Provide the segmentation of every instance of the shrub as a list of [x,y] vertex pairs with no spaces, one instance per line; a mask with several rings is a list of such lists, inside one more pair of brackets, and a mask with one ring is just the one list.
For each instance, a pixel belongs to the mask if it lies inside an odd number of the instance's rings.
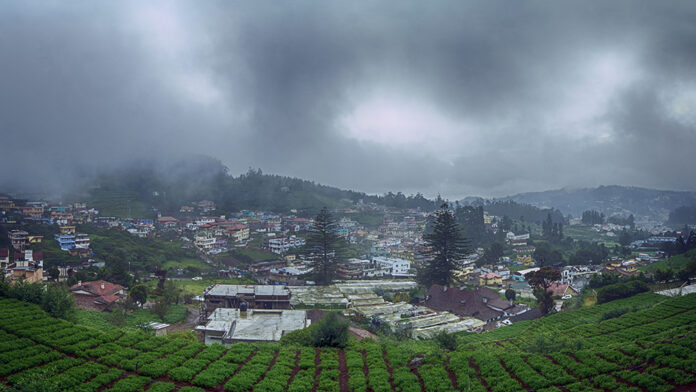
[[455,351],[457,348],[457,342],[456,337],[452,334],[450,334],[445,331],[442,331],[436,335],[436,340],[441,347],[450,351]]
[[597,293],[597,303],[600,304],[618,299],[630,297],[639,293],[649,291],[649,287],[644,282],[638,281],[631,281],[629,282],[612,284],[599,289]]
[[325,346],[336,347],[345,347],[348,339],[348,329],[349,323],[344,320],[340,320],[337,312],[330,312],[316,324],[315,328],[311,330],[311,339],[312,345],[319,347]]

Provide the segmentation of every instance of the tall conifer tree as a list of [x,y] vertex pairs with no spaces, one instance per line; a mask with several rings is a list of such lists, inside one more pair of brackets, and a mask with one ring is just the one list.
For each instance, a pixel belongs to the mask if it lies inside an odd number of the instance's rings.
[[336,224],[326,206],[314,217],[314,222],[306,242],[307,257],[312,261],[313,271],[317,285],[326,285],[331,284],[335,277],[338,264],[344,257],[345,253],[345,241],[335,232]]
[[427,286],[434,284],[447,285],[453,282],[454,278],[454,271],[461,266],[461,260],[469,253],[467,241],[462,236],[453,213],[449,209],[447,204],[443,203],[438,211],[434,212],[434,222],[432,228],[432,232],[424,235],[424,239],[429,249],[430,260],[426,261],[423,267],[419,272],[419,279],[421,283]]

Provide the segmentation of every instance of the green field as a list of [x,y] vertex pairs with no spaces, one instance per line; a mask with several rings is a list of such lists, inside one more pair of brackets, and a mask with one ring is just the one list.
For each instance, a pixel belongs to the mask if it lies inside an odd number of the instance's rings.
[[[106,332],[51,318],[37,306],[12,299],[0,299],[0,386],[8,390],[123,391],[297,391],[411,391],[415,392],[458,391],[500,392],[515,391],[623,391],[686,391],[696,389],[696,294],[672,299],[645,292],[633,297],[553,315],[480,334],[458,334],[458,347],[451,351],[443,350],[434,340],[384,339],[380,342],[351,340],[344,349],[261,343],[239,343],[226,347],[218,344],[210,346],[177,337],[155,337],[146,333],[112,329]],[[424,357],[422,364],[412,369],[406,365],[416,356]],[[606,316],[620,309],[629,309],[619,316]]]
[[646,272],[654,272],[658,269],[672,268],[675,272],[685,267],[688,262],[696,259],[696,250],[692,250],[683,254],[677,255],[664,260],[647,265],[638,267],[639,270]]
[[595,231],[589,226],[576,225],[574,226],[564,226],[564,235],[569,236],[578,241],[586,241],[591,242],[595,239],[599,239],[603,242],[605,241],[612,242],[615,237],[609,237],[601,233]]
[[[186,279],[187,280],[168,280],[174,283],[177,287],[182,289],[185,294],[200,295],[208,287],[216,283],[225,284],[254,284],[258,283],[254,279],[248,278],[234,279],[216,278],[206,278],[198,281]],[[152,280],[144,283],[153,291],[157,284],[157,280]]]
[[132,218],[151,218],[156,214],[142,202],[137,200],[139,199],[137,194],[129,192],[120,192],[112,190],[107,190],[95,189],[90,192],[90,196],[86,201],[89,206],[99,210],[101,216],[112,216],[126,218],[130,216]]
[[177,260],[170,260],[166,261],[163,265],[163,269],[169,270],[170,269],[185,269],[189,267],[196,268],[200,270],[210,270],[213,268],[204,262],[197,258],[191,257],[183,257]]
[[[161,320],[155,314],[151,313],[149,309],[140,309],[128,314],[125,321],[125,327],[135,328],[139,325],[151,322],[163,322],[171,324],[177,323],[186,319],[187,313],[187,308],[183,305],[170,305],[168,311],[163,320]],[[100,312],[82,309],[77,309],[75,323],[102,330],[107,330],[119,329],[111,321],[111,313]]]

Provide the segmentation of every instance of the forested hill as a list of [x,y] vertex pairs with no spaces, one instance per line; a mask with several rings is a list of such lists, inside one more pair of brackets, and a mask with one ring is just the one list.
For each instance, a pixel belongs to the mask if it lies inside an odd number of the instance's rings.
[[596,188],[566,189],[519,194],[507,197],[501,200],[511,200],[521,203],[526,203],[540,207],[556,208],[565,214],[570,214],[576,217],[581,216],[583,211],[590,210],[598,210],[607,216],[618,215],[627,216],[632,214],[639,220],[645,221],[662,222],[666,221],[671,211],[680,206],[691,206],[696,205],[696,192],[680,191],[665,191],[635,187],[613,186],[601,186]]
[[283,212],[295,208],[301,213],[314,214],[323,206],[333,208],[346,207],[361,200],[365,203],[372,202],[383,205],[402,208],[420,208],[427,211],[435,208],[435,203],[418,194],[407,196],[400,193],[378,196],[317,184],[313,182],[296,178],[265,174],[259,169],[251,169],[246,173],[236,176],[231,175],[222,163],[212,158],[197,157],[166,164],[147,162],[120,169],[101,173],[78,193],[67,197],[79,200],[86,200],[106,215],[151,217],[154,213],[153,207],[164,214],[176,212],[182,206],[198,200],[210,200],[215,202],[221,213],[246,209]]

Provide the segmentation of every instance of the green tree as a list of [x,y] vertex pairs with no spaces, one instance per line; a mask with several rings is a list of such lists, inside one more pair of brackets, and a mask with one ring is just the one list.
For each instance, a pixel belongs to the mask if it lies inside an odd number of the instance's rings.
[[487,264],[496,264],[503,255],[504,251],[503,245],[498,241],[491,243],[489,248],[485,249],[483,256],[476,260],[476,265],[480,267]]
[[65,287],[49,285],[46,290],[41,305],[43,310],[45,311],[53,317],[69,320],[73,318],[75,310],[75,305],[73,296]]
[[582,212],[582,223],[590,225],[598,224],[602,224],[605,222],[605,218],[604,214],[598,211],[594,210],[590,210]]
[[551,291],[545,291],[541,289],[534,290],[534,294],[537,300],[537,303],[543,314],[547,314],[553,307],[554,303],[553,296]]
[[433,284],[447,285],[454,281],[454,271],[461,266],[461,261],[469,252],[466,241],[461,234],[453,214],[445,202],[439,210],[434,213],[435,218],[433,226],[433,232],[423,236],[429,250],[428,254],[429,258],[424,264],[423,268],[419,272],[419,279],[424,285],[429,286]]
[[505,296],[508,301],[514,301],[516,297],[516,292],[512,288],[508,288],[505,292]]
[[539,270],[532,272],[526,274],[525,276],[530,286],[537,288],[543,288],[546,292],[552,283],[561,279],[560,271],[548,266],[543,266]]
[[160,300],[154,303],[151,309],[151,312],[159,317],[161,321],[164,321],[164,319],[169,309],[169,304],[163,300]]
[[311,228],[306,241],[306,245],[305,249],[307,258],[311,261],[315,278],[317,284],[322,285],[329,285],[334,279],[338,263],[344,258],[345,250],[345,240],[336,233],[336,224],[328,210],[327,207],[323,207],[314,219],[313,227]]
[[536,248],[532,256],[536,263],[540,266],[548,266],[563,262],[563,257],[561,253],[557,250],[552,248],[546,243],[540,243]]
[[334,347],[345,347],[348,339],[348,329],[349,325],[348,321],[340,319],[337,312],[330,312],[319,321],[316,325],[312,326],[311,335],[311,341],[314,346],[321,347],[325,346]]
[[561,279],[561,273],[556,269],[549,267],[542,267],[537,271],[528,273],[525,277],[530,286],[534,287],[534,296],[536,297],[538,306],[544,314],[548,313],[553,306],[553,294],[549,288],[553,282]]
[[657,282],[664,282],[668,281],[672,279],[674,275],[674,271],[670,268],[668,267],[664,269],[662,269],[658,268],[654,273],[654,277]]
[[627,230],[623,229],[619,235],[618,241],[621,246],[624,247],[629,246],[632,240],[632,236],[631,235]]
[[144,285],[140,284],[135,286],[130,290],[129,295],[131,299],[141,307],[146,303],[148,294],[148,288]]
[[116,305],[111,308],[111,313],[107,316],[110,322],[115,325],[121,327],[125,326],[128,314],[126,305]]
[[46,271],[46,272],[51,279],[51,280],[55,280],[54,281],[58,279],[60,275],[60,273],[59,269],[55,266],[50,266]]
[[183,290],[175,285],[173,281],[169,280],[164,284],[163,294],[162,294],[165,301],[169,304],[178,304],[180,303]]
[[441,347],[449,351],[455,351],[458,345],[455,334],[450,334],[443,330],[435,336],[436,340]]

